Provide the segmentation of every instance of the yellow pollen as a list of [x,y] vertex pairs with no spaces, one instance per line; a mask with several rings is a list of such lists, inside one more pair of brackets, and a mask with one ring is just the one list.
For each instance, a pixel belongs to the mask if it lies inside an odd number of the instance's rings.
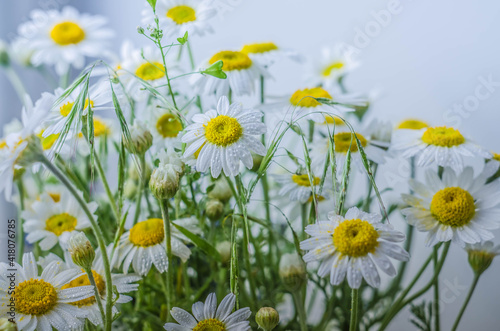
[[192,7],[184,5],[181,5],[173,7],[167,11],[166,16],[167,17],[174,21],[176,24],[180,25],[186,23],[191,22],[196,20],[196,13],[194,9]]
[[172,138],[177,137],[179,133],[183,130],[182,124],[178,117],[172,114],[168,113],[163,115],[157,120],[156,127],[158,133],[164,138]]
[[39,279],[31,279],[21,283],[16,287],[12,296],[15,300],[15,308],[17,312],[27,315],[43,315],[52,310],[57,303],[57,293],[55,289],[51,284]]
[[343,120],[337,117],[329,115],[325,115],[325,121],[322,123],[320,123],[325,125],[330,124],[334,124],[337,126],[344,126],[345,124]]
[[62,22],[55,25],[52,29],[50,33],[50,37],[54,40],[54,42],[62,46],[65,46],[73,44],[77,44],[85,39],[85,33],[83,29],[77,24],[73,22]]
[[52,216],[46,220],[46,230],[52,232],[58,236],[60,236],[64,232],[68,231],[69,232],[75,230],[77,223],[77,219],[73,216],[67,213],[63,213],[61,214],[57,214]]
[[215,145],[225,147],[231,145],[235,143],[242,137],[243,133],[243,128],[236,119],[225,115],[219,115],[208,122],[205,127],[205,136],[207,141]]
[[374,253],[379,244],[378,240],[379,235],[375,228],[367,221],[359,219],[353,219],[351,220],[346,220],[341,223],[335,228],[333,236],[333,243],[337,250],[343,255],[351,257],[358,257],[365,256],[369,253]]
[[270,42],[266,43],[257,43],[245,45],[242,49],[241,52],[246,54],[257,53],[264,53],[269,52],[275,50],[279,49],[278,48],[274,43]]
[[[311,185],[309,178],[307,174],[305,174],[299,175],[295,174],[293,175],[292,176],[292,181],[298,185],[301,186],[310,187]],[[313,179],[312,181],[314,186],[315,186],[319,185],[320,181],[320,178],[318,177],[313,177]]]
[[403,121],[398,125],[397,129],[405,129],[418,130],[429,127],[429,126],[426,122],[415,119],[408,119]]
[[465,139],[459,131],[453,128],[448,128],[444,126],[442,127],[431,127],[427,129],[424,133],[422,137],[422,141],[426,143],[426,144],[449,148],[463,144],[465,141]]
[[432,216],[442,224],[454,227],[460,227],[466,225],[471,221],[475,214],[475,201],[471,194],[467,191],[458,187],[448,187],[437,192],[432,199],[430,209]]
[[[87,286],[91,285],[88,275],[84,274],[73,280],[67,284],[65,284],[61,289],[73,288],[83,286]],[[92,270],[92,274],[96,284],[98,291],[101,296],[104,294],[106,286],[104,280],[96,271]],[[71,304],[80,307],[94,304],[96,301],[95,296],[91,296],[91,297],[74,302],[69,303]]]
[[161,78],[165,76],[163,69],[162,70],[163,66],[161,63],[157,62],[146,62],[139,66],[136,70],[135,75],[140,78],[147,81],[156,80]]
[[164,233],[163,220],[158,218],[152,218],[145,221],[140,222],[133,226],[130,232],[129,238],[130,242],[136,246],[146,247],[155,245],[159,244],[163,241],[164,237]]
[[333,73],[340,70],[344,67],[344,63],[340,62],[334,62],[332,63],[326,67],[325,68],[322,72],[322,74],[324,77],[328,77]]
[[315,88],[307,88],[302,90],[298,90],[292,95],[290,99],[290,103],[295,106],[305,107],[309,108],[316,107],[322,104],[313,98],[325,98],[332,99],[332,97],[327,91],[320,87]]
[[223,68],[222,66],[223,71],[241,70],[250,68],[252,65],[252,60],[245,53],[236,51],[221,51],[213,56],[209,61],[210,65],[220,60],[224,61],[223,62]]
[[208,319],[206,319],[199,322],[198,323],[192,330],[195,331],[225,331],[226,327],[224,323],[216,319],[212,318]]
[[[350,149],[351,153],[358,152],[358,147],[356,142],[355,137],[351,132],[342,132],[334,135],[335,152],[346,153]],[[367,144],[367,139],[362,135],[356,132],[356,135],[362,147],[365,148]]]
[[[61,106],[60,109],[60,114],[64,117],[68,116],[73,108],[74,102],[67,102],[67,103]],[[84,106],[85,110],[87,108],[89,103],[87,98],[87,100],[85,102]],[[91,107],[94,107],[94,103],[91,99],[90,102]]]

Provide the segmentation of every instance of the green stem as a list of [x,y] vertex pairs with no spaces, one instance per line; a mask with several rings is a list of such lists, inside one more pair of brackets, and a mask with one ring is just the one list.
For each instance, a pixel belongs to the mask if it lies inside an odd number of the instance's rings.
[[169,310],[173,308],[173,294],[174,290],[173,279],[173,264],[172,266],[173,258],[172,250],[171,231],[171,226],[168,211],[168,199],[163,199],[159,201],[163,219],[165,236],[166,250],[168,265],[166,279],[167,282],[166,287],[168,293],[167,298],[167,306]]
[[[370,210],[371,200],[372,202],[371,196],[373,189],[373,185],[372,181],[369,180],[368,183],[368,191],[363,208],[363,209],[365,212],[369,212]],[[377,177],[376,176],[377,170],[378,169],[377,164],[374,164],[373,167],[373,178]]]
[[17,185],[19,193],[20,205],[19,219],[18,228],[18,234],[17,236],[19,241],[18,242],[18,263],[21,264],[22,262],[24,250],[25,243],[24,232],[24,221],[22,217],[20,216],[22,212],[25,208],[24,195],[24,186],[22,181],[22,177],[17,180]]
[[[433,285],[434,291],[434,310],[435,320],[434,318],[435,326],[435,331],[440,331],[440,317],[439,296],[439,277],[436,277],[435,281]],[[433,251],[434,251],[433,257],[434,267],[435,269],[437,267],[438,261],[438,248],[434,247]]]
[[136,199],[136,205],[133,222],[134,226],[136,224],[139,218],[141,207],[142,196],[145,184],[146,170],[145,156],[144,154],[139,156],[140,168],[140,174],[139,185],[137,194]]
[[[85,271],[86,272],[90,282],[94,289],[94,296],[98,306],[101,316],[103,323],[106,319],[106,315],[105,312],[100,295],[99,291],[96,284],[91,268],[86,268]],[[112,300],[112,298],[108,298],[108,300]]]
[[302,296],[299,289],[293,291],[292,295],[294,300],[296,309],[299,317],[300,330],[302,331],[306,331],[308,330],[307,323],[307,317],[306,313]]
[[21,80],[17,74],[11,66],[7,66],[5,70],[6,75],[23,105],[26,106],[25,101],[25,95],[27,95],[25,88]]
[[311,120],[309,120],[309,143],[312,143],[314,138],[314,132],[315,126],[315,122]]
[[358,316],[359,294],[359,293],[358,289],[352,289],[351,294],[351,313],[350,320],[349,331],[355,331],[357,330]]
[[193,70],[195,69],[195,65],[194,58],[190,43],[191,42],[187,41],[187,46],[189,58],[191,66],[192,71]]
[[[161,44],[161,40],[158,38],[156,41],[161,53],[162,57],[163,64],[164,68],[165,76],[167,80],[167,85],[175,108],[178,109],[175,98],[175,96],[172,89],[170,79],[168,75],[168,71],[166,63],[165,56],[163,48]],[[157,24],[157,29],[160,30],[159,24],[157,20],[156,26]]]
[[457,328],[464,313],[467,306],[478,283],[480,277],[480,273],[476,273],[466,298],[455,321],[451,330],[452,331],[456,331]]
[[94,159],[97,166],[98,173],[102,183],[104,187],[110,203],[112,211],[118,225],[120,222],[121,218],[118,211],[116,202],[114,198],[113,194],[110,189],[105,173],[97,153],[94,152]]

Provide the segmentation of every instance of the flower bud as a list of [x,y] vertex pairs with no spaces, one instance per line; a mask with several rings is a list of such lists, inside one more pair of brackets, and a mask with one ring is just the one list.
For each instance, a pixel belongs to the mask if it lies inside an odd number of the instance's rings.
[[211,199],[206,202],[206,204],[205,211],[207,216],[211,221],[215,221],[219,219],[223,216],[224,212],[224,204],[219,200],[215,199]]
[[281,258],[279,266],[279,273],[285,287],[290,291],[296,291],[302,287],[306,280],[306,269],[305,264],[300,256],[296,253],[289,254],[284,254]]
[[225,264],[229,263],[231,255],[231,243],[228,241],[222,241],[216,245],[216,248],[219,253],[221,256],[222,263]]
[[169,199],[174,197],[179,188],[180,174],[176,171],[176,167],[171,164],[162,164],[160,163],[159,167],[153,171],[149,183],[149,187],[151,191],[156,198],[160,200]]
[[[128,178],[136,182],[139,182],[141,173],[135,166],[132,166],[128,168]],[[146,171],[145,176],[146,178],[145,182],[146,184],[151,175],[152,171],[151,167],[146,163]]]
[[468,260],[470,265],[474,272],[478,275],[482,274],[484,271],[488,269],[492,262],[495,257],[500,254],[500,246],[494,247],[492,242],[488,241],[488,242],[472,245],[467,245],[465,248],[468,254]]
[[137,155],[141,155],[145,154],[148,149],[152,146],[153,138],[151,133],[141,121],[136,120],[130,128],[130,141],[125,145],[128,151]]
[[83,232],[78,232],[73,234],[69,240],[69,244],[68,251],[70,252],[73,262],[78,266],[85,270],[91,270],[93,262],[95,258],[95,252],[91,244]]
[[171,151],[167,152],[163,150],[159,153],[158,157],[160,161],[160,164],[170,164],[175,167],[173,168],[180,174],[178,175],[183,176],[185,171],[185,165],[184,163],[178,155],[177,153]]
[[227,202],[232,196],[232,192],[230,187],[226,180],[223,178],[215,181],[213,185],[214,185],[211,191],[207,194],[210,199],[215,199],[219,200],[223,202]]
[[[27,144],[23,151],[19,155],[16,161],[15,165],[17,166],[26,167],[36,162],[40,161],[43,156],[43,150],[39,136],[34,135],[30,135],[24,140]],[[23,143],[23,141],[19,141],[19,145]]]
[[252,153],[253,165],[251,170],[254,172],[257,172],[260,167],[261,164],[264,158],[264,157],[255,153]]
[[124,184],[124,195],[127,199],[132,200],[136,198],[138,187],[137,182],[130,178],[126,180]]
[[259,326],[259,327],[265,331],[271,331],[279,324],[279,320],[280,320],[279,314],[274,308],[268,307],[262,307],[257,313],[255,317],[256,322]]

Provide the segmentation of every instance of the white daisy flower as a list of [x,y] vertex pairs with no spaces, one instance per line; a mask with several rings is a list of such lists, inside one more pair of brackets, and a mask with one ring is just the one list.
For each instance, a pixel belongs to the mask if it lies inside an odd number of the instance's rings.
[[402,194],[403,200],[411,207],[401,210],[408,223],[414,226],[421,232],[429,232],[426,241],[427,246],[432,246],[439,242],[452,241],[462,246],[495,238],[489,230],[500,228],[500,181],[495,181],[486,185],[487,180],[497,171],[499,165],[490,162],[485,165],[484,171],[475,178],[472,167],[465,168],[463,172],[458,174],[448,167],[444,169],[442,179],[439,178],[435,171],[430,170],[426,171],[426,183],[424,184],[416,180],[410,180],[410,185],[416,196]]
[[210,293],[205,302],[198,302],[192,305],[192,315],[183,309],[175,307],[171,310],[171,316],[180,324],[170,323],[165,323],[164,328],[168,331],[191,331],[200,330],[223,331],[227,330],[236,331],[246,331],[251,330],[248,319],[252,313],[248,307],[242,308],[232,312],[234,308],[236,300],[235,295],[231,293],[226,296],[217,307],[217,299],[215,293]]
[[[159,218],[150,218],[134,225],[120,237],[119,248],[113,257],[112,265],[118,267],[123,264],[123,273],[127,274],[131,264],[136,274],[143,276],[147,275],[153,264],[160,273],[166,272],[168,265],[166,250],[163,220]],[[182,241],[188,242],[187,238],[180,233],[174,226],[172,229],[172,253],[180,258],[185,262],[190,257],[191,251]],[[191,218],[174,220],[173,222],[195,233],[199,233],[199,228],[197,228],[197,220]]]
[[[0,312],[4,317],[10,307],[8,305],[12,296],[15,300],[15,318],[17,330],[34,331],[50,331],[54,328],[61,331],[80,330],[83,326],[83,321],[78,318],[85,318],[85,312],[70,304],[77,301],[86,299],[93,295],[94,291],[93,286],[84,286],[76,288],[64,288],[66,284],[83,272],[79,269],[75,269],[62,271],[62,264],[58,262],[49,263],[44,269],[41,275],[38,275],[37,265],[33,253],[25,253],[23,257],[23,265],[21,266],[14,262],[14,267],[0,262]],[[9,294],[8,292],[13,280],[7,276],[13,273],[12,269],[16,269],[14,279],[15,285],[14,294]]]
[[231,91],[235,97],[239,97],[245,95],[253,95],[255,91],[256,82],[261,76],[268,77],[268,75],[264,68],[254,61],[245,53],[237,51],[222,51],[212,56],[210,59],[200,66],[199,70],[201,71],[218,61],[223,60],[223,65],[222,70],[227,74],[227,79],[220,79],[212,76],[204,75],[194,75],[191,80],[192,85],[194,86],[198,94],[205,95],[211,95],[215,93],[217,98],[226,95]]
[[[213,30],[209,22],[217,13],[217,8],[212,1],[206,0],[159,0],[156,4],[156,15],[159,20],[160,26],[168,36],[182,37],[187,31],[190,36],[196,35],[203,36],[205,32],[212,33]],[[148,3],[146,8],[142,11],[142,23],[146,25],[153,25],[155,17],[150,5]]]
[[262,113],[251,109],[242,109],[241,104],[235,103],[230,105],[228,100],[225,96],[220,98],[216,110],[210,110],[204,114],[195,114],[192,119],[193,123],[186,128],[186,133],[182,138],[182,142],[191,144],[184,153],[184,158],[193,155],[201,148],[196,163],[196,171],[205,172],[210,166],[212,177],[217,178],[223,169],[225,176],[235,176],[239,173],[240,161],[250,170],[253,166],[253,160],[251,152],[265,156],[266,150],[264,146],[256,136],[266,133],[266,127],[261,121]]
[[301,249],[309,251],[303,258],[306,263],[317,261],[321,262],[318,271],[320,277],[330,276],[330,284],[339,285],[347,275],[348,284],[352,288],[360,288],[363,277],[371,287],[380,287],[380,278],[377,266],[389,276],[395,276],[396,270],[387,256],[400,261],[405,261],[409,260],[409,254],[402,248],[395,243],[405,241],[405,234],[395,230],[391,225],[381,223],[382,218],[379,214],[362,212],[358,208],[354,207],[349,209],[344,217],[337,215],[332,212],[329,216],[329,221],[321,221],[316,224],[308,225],[304,231],[312,237],[301,242]]
[[[59,242],[61,247],[65,248],[69,239],[73,233],[90,227],[90,221],[82,209],[74,198],[67,194],[61,195],[57,203],[49,194],[45,193],[40,196],[40,199],[36,201],[31,205],[31,209],[23,211],[22,216],[25,220],[24,229],[27,234],[26,240],[31,244],[38,242],[42,250],[49,250]],[[91,213],[95,213],[98,207],[95,202],[90,202],[87,206]]]
[[498,153],[491,152],[493,153],[491,153],[492,155],[491,161],[496,162],[494,163],[499,163],[500,165],[500,154]]
[[320,61],[314,61],[313,68],[311,68],[313,75],[311,78],[313,84],[317,85],[321,84],[327,88],[330,88],[334,86],[340,78],[344,76],[359,66],[359,62],[355,61],[348,53],[346,49],[343,49],[341,45],[337,45],[332,48],[323,48]]
[[93,16],[86,14],[81,14],[75,9],[71,7],[64,7],[61,12],[54,10],[45,11],[39,10],[32,11],[30,16],[32,20],[19,26],[18,30],[20,37],[26,39],[29,43],[30,47],[33,51],[31,58],[31,62],[34,66],[43,65],[54,65],[57,73],[62,76],[72,66],[80,70],[84,66],[86,57],[100,58],[106,54],[110,39],[113,35],[111,30],[104,28],[106,23],[106,19],[100,16]]
[[[321,179],[320,177],[312,176],[312,185],[307,173],[303,174],[292,174],[280,175],[276,176],[276,180],[281,186],[278,195],[283,196],[288,195],[290,201],[298,201],[302,203],[311,202],[313,191],[318,197],[318,199],[325,200],[325,195],[319,196],[319,191]],[[325,179],[325,185],[327,182]]]
[[459,130],[449,127],[444,126],[442,127],[430,127],[419,130],[397,130],[394,135],[392,149],[406,158],[415,157],[417,167],[425,167],[434,164],[444,167],[450,167],[457,172],[462,172],[464,165],[463,157],[474,157],[491,158],[491,154],[486,151],[481,147],[463,136]]
[[163,150],[169,147],[176,147],[180,149],[181,145],[180,138],[181,134],[180,134],[183,129],[183,124],[178,114],[170,110],[163,107],[159,107],[154,104],[150,106],[150,118],[147,122],[147,126],[153,137],[153,143],[152,147],[153,153]]
[[284,58],[288,58],[296,62],[302,62],[303,60],[302,56],[296,52],[292,50],[283,49],[279,47],[273,42],[265,42],[263,43],[256,43],[244,45],[241,50],[242,53],[246,54],[254,61],[255,61],[264,67],[267,67]]

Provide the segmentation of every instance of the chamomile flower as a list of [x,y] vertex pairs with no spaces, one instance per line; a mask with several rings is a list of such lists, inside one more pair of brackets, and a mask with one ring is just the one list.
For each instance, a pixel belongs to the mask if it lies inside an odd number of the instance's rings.
[[463,157],[476,157],[491,158],[491,154],[486,151],[481,147],[463,136],[459,130],[449,127],[443,126],[441,127],[430,127],[419,130],[397,130],[394,135],[392,147],[393,151],[399,153],[406,158],[415,157],[417,167],[425,167],[434,164],[444,167],[450,167],[457,172],[462,172],[464,165]]
[[[23,211],[22,216],[25,220],[24,229],[27,234],[26,240],[30,243],[39,242],[39,245],[42,250],[49,250],[58,243],[65,248],[69,239],[74,232],[90,227],[90,221],[75,199],[69,195],[61,195],[57,203],[49,194],[42,194],[38,200],[31,205],[31,209]],[[94,202],[90,202],[87,206],[91,213],[96,212],[98,205]]]
[[408,223],[416,227],[419,231],[428,233],[426,241],[427,246],[432,246],[439,242],[451,241],[462,246],[492,239],[494,237],[490,230],[500,227],[499,217],[500,213],[500,182],[497,180],[486,185],[487,180],[498,170],[498,164],[486,163],[482,173],[475,177],[472,168],[466,167],[462,173],[456,173],[451,168],[445,167],[441,180],[435,172],[429,169],[426,173],[426,184],[410,179],[410,186],[415,193],[415,196],[403,194],[403,200],[411,207],[401,210]]
[[259,43],[247,44],[242,47],[241,52],[248,55],[252,60],[262,65],[263,67],[267,67],[284,58],[288,58],[294,61],[298,62],[302,62],[302,58],[297,52],[290,50],[279,48],[275,43],[271,42],[265,42],[263,43]]
[[230,105],[226,96],[220,98],[216,110],[210,110],[204,114],[195,114],[192,119],[193,123],[186,128],[186,133],[182,138],[182,142],[191,144],[184,153],[184,158],[193,155],[200,149],[196,162],[196,171],[205,172],[210,166],[212,177],[217,178],[223,170],[226,176],[235,176],[239,173],[240,161],[250,170],[253,166],[253,160],[251,152],[261,155],[265,155],[266,151],[264,146],[256,136],[266,133],[266,127],[261,121],[262,113],[251,109],[242,109],[241,104],[235,103]]
[[217,299],[215,293],[210,293],[205,302],[198,302],[192,305],[192,315],[183,309],[175,307],[171,310],[171,316],[180,324],[172,323],[165,323],[164,328],[168,331],[177,331],[181,330],[186,331],[190,330],[195,331],[201,330],[222,331],[228,330],[235,331],[246,331],[251,330],[248,319],[251,314],[250,308],[242,308],[233,312],[236,300],[235,295],[231,293],[226,296],[217,307]]
[[332,48],[324,48],[322,51],[321,61],[315,61],[312,69],[313,75],[311,78],[313,84],[317,85],[321,84],[327,88],[331,88],[338,80],[340,78],[344,76],[359,66],[359,63],[350,56],[347,49],[343,49],[341,45],[337,45]]
[[[217,14],[217,9],[212,1],[204,0],[159,0],[156,4],[156,15],[159,20],[160,26],[168,36],[181,37],[188,31],[189,36],[197,35],[202,36],[207,32],[211,33],[213,30],[210,24],[210,20]],[[149,4],[142,12],[143,17],[142,24],[154,24],[155,16]]]
[[178,114],[168,109],[160,107],[152,106],[150,112],[150,119],[147,123],[147,126],[153,137],[153,144],[152,146],[153,152],[158,152],[168,147],[180,147],[180,134],[183,129],[183,124]]
[[[44,331],[59,330],[64,331],[77,330],[83,328],[83,322],[80,318],[85,318],[85,312],[70,304],[81,300],[85,300],[94,294],[93,286],[84,286],[76,288],[64,288],[70,281],[82,273],[80,269],[62,270],[60,261],[49,263],[44,269],[41,275],[38,275],[37,265],[33,253],[25,253],[22,267],[13,261],[14,267],[0,262],[0,312],[4,317],[10,307],[8,305],[11,297],[15,299],[15,319],[17,330],[34,331],[32,330]],[[12,273],[12,269],[16,269],[14,279],[15,287],[11,294],[9,289],[12,279],[6,277]]]
[[254,95],[256,82],[261,76],[267,77],[268,75],[264,68],[254,61],[246,54],[240,51],[221,51],[214,55],[200,67],[200,71],[221,60],[223,64],[222,70],[226,73],[228,79],[220,79],[215,77],[204,75],[194,75],[191,82],[199,94],[206,95],[211,95],[215,93],[217,98],[229,94],[230,89],[235,97],[239,97],[245,95]]
[[281,185],[278,195],[283,196],[288,195],[290,201],[298,201],[301,203],[305,203],[308,201],[312,200],[313,191],[317,196],[322,178],[312,175],[310,180],[308,173],[303,174],[292,174],[280,175],[276,177],[276,181]]
[[316,224],[308,225],[304,231],[312,237],[301,242],[301,249],[309,251],[303,258],[306,263],[320,261],[318,276],[323,277],[330,276],[330,284],[339,285],[347,275],[348,284],[352,288],[359,288],[363,277],[371,287],[380,287],[380,278],[377,266],[389,276],[395,276],[396,270],[387,256],[400,261],[405,261],[409,260],[409,254],[402,248],[395,243],[405,241],[405,235],[393,229],[391,225],[381,223],[382,218],[379,214],[362,212],[358,208],[354,207],[349,209],[344,217],[333,213],[329,213],[329,221],[321,221]]
[[20,37],[28,41],[30,47],[33,51],[30,61],[34,66],[43,65],[55,66],[55,70],[59,75],[63,75],[69,70],[70,66],[80,69],[84,66],[86,58],[91,57],[98,58],[107,54],[107,47],[113,34],[111,30],[105,28],[106,19],[99,16],[93,16],[86,14],[81,14],[75,9],[71,7],[64,7],[61,12],[54,10],[45,11],[39,10],[33,10],[30,16],[32,20],[19,26],[18,30]]

